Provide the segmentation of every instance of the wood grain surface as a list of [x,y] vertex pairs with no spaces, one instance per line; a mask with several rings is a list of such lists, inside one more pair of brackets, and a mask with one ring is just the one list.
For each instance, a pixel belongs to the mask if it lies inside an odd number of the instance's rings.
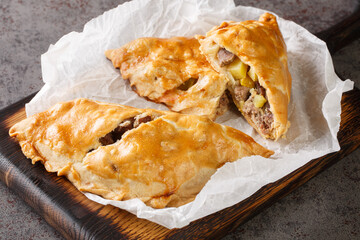
[[[0,161],[0,178],[6,185],[20,196],[24,201],[38,212],[44,219],[67,239],[216,239],[227,234],[262,210],[300,186],[319,173],[352,152],[360,146],[360,91],[356,89],[344,94],[342,100],[341,126],[338,134],[341,150],[311,161],[305,165],[281,179],[263,187],[250,197],[233,206],[193,222],[184,228],[170,230],[147,220],[141,219],[130,213],[112,206],[103,206],[88,199],[80,192],[64,177],[57,177],[55,173],[48,173],[40,162],[32,166],[30,160],[23,155],[18,144],[8,134],[8,130],[12,125],[26,117],[24,106],[34,95],[28,97],[0,111],[0,154],[6,161]],[[317,35],[327,42],[330,51],[334,52],[359,37],[359,8],[353,15],[329,30],[323,32]]]
[[255,215],[260,211],[303,184],[317,174],[341,159],[360,146],[360,91],[356,89],[344,94],[342,100],[341,126],[338,136],[341,148],[339,152],[333,153],[311,161],[305,165],[281,179],[263,187],[247,199],[233,206],[193,222],[184,228],[171,230],[146,220],[138,218],[132,214],[112,206],[103,206],[88,199],[80,192],[64,177],[57,177],[55,173],[48,173],[41,164],[32,165],[30,160],[23,155],[18,144],[8,136],[8,130],[12,125],[26,117],[24,106],[33,96],[24,99],[4,109],[0,114],[0,154],[7,160],[0,162],[0,177],[3,182],[20,196],[67,239],[209,239],[216,239],[225,235]]

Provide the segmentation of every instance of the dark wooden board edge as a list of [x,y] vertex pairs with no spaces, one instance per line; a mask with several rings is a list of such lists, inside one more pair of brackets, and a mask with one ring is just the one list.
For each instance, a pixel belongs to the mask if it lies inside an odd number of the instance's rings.
[[0,154],[6,161],[0,161],[0,179],[48,222],[67,239],[202,239],[209,238],[214,239],[222,237],[261,211],[306,182],[319,173],[344,157],[359,147],[360,143],[360,107],[360,91],[356,89],[344,94],[342,100],[342,110],[340,130],[338,134],[341,150],[311,161],[283,178],[260,189],[254,194],[240,203],[198,220],[183,228],[170,230],[144,219],[139,219],[130,213],[112,206],[104,206],[91,201],[82,194],[68,181],[62,177],[58,177],[53,173],[48,173],[41,164],[31,165],[30,160],[23,155],[18,144],[8,136],[8,130],[11,125],[25,117],[24,104],[30,100],[32,95],[0,111]]
[[[240,203],[198,220],[183,228],[170,230],[149,221],[141,219],[123,210],[110,206],[104,206],[91,201],[79,192],[72,184],[62,177],[58,177],[53,173],[48,173],[41,164],[31,165],[30,160],[26,159],[19,147],[8,135],[9,124],[20,120],[25,117],[24,110],[24,104],[30,101],[34,94],[0,111],[0,156],[6,161],[0,161],[0,179],[67,239],[201,239],[208,238],[215,239],[223,236],[254,216],[259,212],[303,184],[322,171],[358,148],[360,144],[359,109],[360,94],[358,89],[343,94],[342,107],[341,125],[338,137],[341,147],[340,151],[311,161],[305,165],[281,179],[263,187],[254,194]],[[329,50],[333,53],[359,37],[360,20],[359,16],[359,4],[352,15],[333,27],[321,33],[315,35],[327,42]]]
[[203,234],[208,232],[207,236],[196,236],[197,238],[208,237],[215,239],[222,237],[253,217],[264,209],[270,206],[275,202],[293,191],[327,168],[357,149],[360,145],[360,107],[360,92],[357,88],[344,94],[342,98],[342,106],[341,123],[338,138],[340,144],[341,150],[313,160],[282,178],[277,181],[264,186],[248,198],[233,206],[220,211],[214,214],[198,220],[192,223],[188,226],[179,230],[174,230],[171,236],[175,239],[192,239],[194,232],[198,231]]
[[325,30],[315,34],[319,38],[326,42],[331,55],[360,37],[360,1],[358,1],[357,5],[353,13],[349,16],[348,16],[340,22],[333,26]]

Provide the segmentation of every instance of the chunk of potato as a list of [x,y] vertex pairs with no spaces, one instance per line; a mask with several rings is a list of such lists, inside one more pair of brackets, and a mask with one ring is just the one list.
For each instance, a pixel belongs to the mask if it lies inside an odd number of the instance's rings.
[[232,75],[235,79],[239,80],[246,77],[247,69],[247,65],[242,62],[239,58],[237,58],[230,64],[229,64],[227,68],[228,70]]
[[256,74],[254,70],[254,68],[250,67],[249,71],[248,72],[249,77],[254,81],[257,81],[258,80],[258,76]]
[[258,108],[260,108],[264,106],[264,104],[268,101],[261,95],[255,95],[254,98],[253,103],[254,101],[254,106]]
[[255,84],[253,80],[248,77],[250,76],[246,76],[240,80],[240,84],[243,86],[250,88],[254,88],[255,86]]

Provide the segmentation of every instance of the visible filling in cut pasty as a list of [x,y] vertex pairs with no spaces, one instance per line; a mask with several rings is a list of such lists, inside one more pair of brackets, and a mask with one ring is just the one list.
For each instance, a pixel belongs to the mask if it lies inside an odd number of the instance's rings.
[[227,87],[235,104],[246,120],[263,138],[277,140],[285,135],[290,125],[288,118],[288,109],[291,93],[291,75],[288,68],[286,45],[276,20],[275,16],[269,13],[265,13],[260,16],[258,21],[254,20],[249,20],[241,22],[225,22],[213,28],[203,36],[196,36],[200,43],[200,50],[206,57],[216,71],[224,75],[229,80]]
[[121,139],[123,134],[128,131],[132,129],[136,128],[141,125],[140,124],[148,122],[153,120],[157,118],[154,116],[148,115],[147,113],[144,113],[137,115],[134,117],[129,118],[121,122],[118,127],[117,127],[112,131],[99,139],[99,142],[104,146],[112,144]]
[[252,120],[263,134],[266,135],[270,134],[273,130],[273,124],[274,120],[267,97],[265,88],[260,85],[259,81],[254,69],[244,63],[234,54],[228,51],[224,48],[220,48],[217,54],[219,65],[228,71],[235,80],[234,90],[233,96],[243,114]]
[[143,201],[147,205],[155,208],[176,207],[183,205],[192,201],[215,172],[222,166],[228,162],[233,162],[241,158],[256,155],[270,157],[274,152],[263,147],[257,143],[250,137],[235,129],[215,123],[205,116],[189,115],[151,109],[138,109],[122,105],[97,102],[87,99],[78,99],[70,102],[58,103],[46,111],[34,115],[14,125],[9,131],[10,136],[16,138],[26,156],[31,159],[34,164],[38,161],[43,163],[47,171],[56,172],[60,176],[66,176],[80,191],[93,193],[108,199],[119,201],[137,198]]

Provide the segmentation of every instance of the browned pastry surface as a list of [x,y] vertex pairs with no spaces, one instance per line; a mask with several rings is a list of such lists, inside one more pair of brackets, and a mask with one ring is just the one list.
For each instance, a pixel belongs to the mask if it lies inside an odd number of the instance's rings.
[[41,161],[48,172],[57,172],[59,176],[64,175],[80,190],[100,195],[108,199],[123,200],[138,198],[150,206],[157,208],[172,206],[180,206],[193,200],[214,172],[225,163],[234,161],[245,156],[258,155],[268,157],[274,153],[259,145],[250,137],[235,129],[214,123],[207,117],[191,115],[185,115],[171,112],[148,109],[138,109],[121,105],[103,103],[85,99],[76,100],[57,104],[48,110],[30,117],[14,125],[10,130],[10,135],[18,140],[24,154],[34,162]]
[[221,75],[213,69],[199,50],[199,43],[195,38],[176,37],[167,39],[153,38],[139,38],[115,50],[109,50],[105,52],[106,57],[111,60],[115,68],[120,68],[121,74],[123,79],[128,79],[131,85],[137,94],[152,101],[165,104],[173,111],[190,114],[202,115],[206,115],[213,119],[222,114],[226,111],[228,103],[227,97],[225,93],[227,80],[225,76]]
[[[206,56],[209,61],[216,70],[226,75],[230,82],[229,89],[236,105],[251,125],[265,138],[277,139],[285,134],[290,124],[288,120],[288,105],[290,100],[291,88],[291,76],[288,70],[286,46],[278,26],[275,16],[269,13],[264,13],[257,22],[252,20],[241,22],[224,22],[219,26],[215,27],[204,36],[197,36],[201,45],[200,49]],[[251,92],[251,97],[262,94],[270,106],[266,105],[267,109],[270,109],[268,117],[273,119],[270,128],[263,131],[255,121],[256,117],[245,114],[244,103],[250,95],[249,89],[245,89],[248,96],[242,96],[243,89],[239,83],[240,79],[236,79],[230,72],[227,66],[233,61],[232,57],[238,58],[242,62],[257,75],[258,90],[257,94]],[[248,110],[254,115],[264,114],[253,108]],[[265,92],[261,93],[261,88],[265,88]]]

